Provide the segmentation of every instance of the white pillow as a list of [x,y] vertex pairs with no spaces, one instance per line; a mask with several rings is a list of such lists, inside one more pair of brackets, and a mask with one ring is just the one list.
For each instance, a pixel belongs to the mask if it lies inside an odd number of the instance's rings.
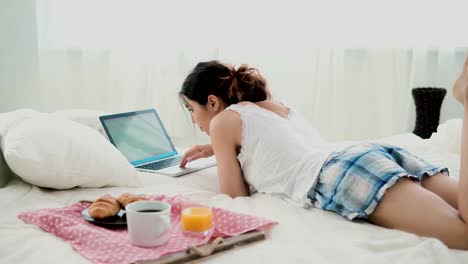
[[[0,151],[0,188],[6,186],[10,178],[10,170],[4,158],[3,153],[4,152]],[[0,137],[0,142],[1,140],[1,135]]]
[[446,121],[438,126],[437,132],[432,134],[428,141],[430,144],[450,153],[460,154],[461,145],[461,141],[462,119],[460,118],[455,118]]
[[37,115],[42,113],[31,109],[23,108],[24,109],[20,109],[9,112],[3,113],[0,114],[0,136],[1,136],[13,125],[17,122],[21,122],[23,120]]
[[[41,113],[34,110],[23,108],[25,109],[20,109],[4,113],[0,113],[0,141],[1,143],[2,136],[11,126],[20,121],[31,117]],[[6,186],[10,179],[13,175],[4,158],[3,153],[0,148],[0,188]]]
[[48,114],[40,114],[16,123],[4,135],[1,143],[5,159],[11,170],[25,181],[38,186],[59,189],[66,189],[75,187],[134,186],[140,186],[136,171],[116,148],[96,131],[84,125]]
[[107,139],[108,139],[106,134],[99,120],[99,116],[111,114],[108,112],[96,110],[78,109],[70,109],[68,110],[59,110],[50,114],[60,117],[64,118],[80,123],[98,131],[101,134]]

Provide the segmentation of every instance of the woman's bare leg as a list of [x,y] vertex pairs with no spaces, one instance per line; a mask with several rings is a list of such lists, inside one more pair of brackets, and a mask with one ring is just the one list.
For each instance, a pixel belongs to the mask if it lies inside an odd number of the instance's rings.
[[467,223],[468,219],[468,175],[466,175],[468,172],[468,102],[468,91],[467,93],[468,85],[468,56],[467,56],[463,67],[461,72],[459,76],[455,82],[452,90],[453,96],[463,105],[464,111],[464,115],[462,129],[462,139],[460,155],[460,174],[459,181],[458,208],[461,216]]
[[[463,104],[464,112],[460,158],[460,174],[457,191],[452,181],[441,178],[442,174],[435,176],[431,179],[425,179],[423,185],[426,189],[408,179],[401,179],[391,188],[387,190],[381,201],[373,213],[369,216],[368,221],[381,226],[410,232],[418,235],[438,238],[451,248],[468,250],[468,127],[468,58],[467,56],[462,72],[454,84],[453,91],[454,97]],[[454,193],[457,193],[457,202],[454,201]],[[441,186],[436,186],[438,182]]]
[[425,176],[420,184],[426,189],[438,195],[454,208],[458,210],[458,191],[459,185],[457,181],[443,173],[440,173],[431,177]]
[[467,56],[463,67],[459,76],[455,82],[452,89],[452,93],[455,98],[463,105],[464,105],[465,92],[466,86],[468,83],[468,56]]
[[468,58],[467,56],[461,75],[457,80],[454,85],[454,97],[455,93],[463,95],[463,103],[464,112],[462,130],[462,135],[460,157],[460,166],[459,189],[458,202],[459,212],[462,219],[466,222],[468,222],[468,90]]
[[402,178],[392,187],[387,190],[378,206],[367,220],[374,224],[388,228],[401,230],[413,233],[421,236],[437,238],[451,248],[468,250],[468,226],[459,216],[459,212],[437,195],[418,184],[406,178]]
[[[431,177],[424,177],[422,181],[422,186],[438,195],[442,198],[454,208],[459,209],[458,204],[460,196],[459,191],[460,184],[457,181],[440,173],[439,174]],[[452,89],[452,94],[463,106],[465,101],[465,91],[468,86],[468,56],[467,56],[464,64],[459,76],[455,82]],[[468,220],[467,217],[463,219]],[[463,190],[468,190],[466,188]]]

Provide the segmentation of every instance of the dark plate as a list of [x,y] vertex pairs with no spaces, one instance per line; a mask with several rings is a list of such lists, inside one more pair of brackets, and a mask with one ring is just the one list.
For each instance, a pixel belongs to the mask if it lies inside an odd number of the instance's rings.
[[100,219],[96,219],[90,216],[88,212],[88,207],[81,212],[82,217],[88,221],[94,224],[106,227],[116,227],[114,228],[122,227],[126,227],[127,224],[125,210],[120,210],[118,214],[116,216]]

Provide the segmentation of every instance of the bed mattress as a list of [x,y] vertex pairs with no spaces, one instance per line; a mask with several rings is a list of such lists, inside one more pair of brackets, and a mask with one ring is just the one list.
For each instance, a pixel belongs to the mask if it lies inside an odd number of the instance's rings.
[[[279,222],[267,234],[266,240],[204,258],[201,262],[206,263],[393,263],[468,263],[468,251],[451,250],[438,240],[414,235],[406,232],[378,227],[362,221],[350,222],[336,214],[312,208],[306,209],[295,206],[279,198],[264,194],[256,194],[250,197],[233,198],[219,193],[216,166],[180,177],[174,178],[150,173],[138,172],[144,187],[132,188],[117,187],[107,188],[76,188],[68,190],[55,190],[40,188],[16,179],[12,180],[5,188],[0,189],[0,204],[2,209],[0,219],[0,263],[90,263],[67,243],[34,225],[27,224],[16,217],[20,212],[44,208],[64,207],[82,200],[92,200],[103,194],[117,195],[123,192],[142,193],[146,194],[185,195],[197,202],[238,212],[264,217]],[[453,178],[458,179],[459,155],[444,152],[427,141],[410,134],[402,134],[382,139],[382,141],[404,147],[430,162],[448,167]],[[340,142],[342,146],[353,142]]]

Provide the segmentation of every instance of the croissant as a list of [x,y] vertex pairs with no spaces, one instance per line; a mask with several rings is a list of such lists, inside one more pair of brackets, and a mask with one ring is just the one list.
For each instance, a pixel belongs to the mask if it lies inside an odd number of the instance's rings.
[[93,202],[88,209],[88,212],[91,217],[98,219],[114,216],[120,211],[121,207],[118,201],[113,197],[109,195],[105,195],[100,197]]
[[146,200],[148,199],[144,197],[139,195],[135,195],[130,193],[122,193],[117,199],[121,206],[124,208],[129,204],[138,201],[142,200]]

